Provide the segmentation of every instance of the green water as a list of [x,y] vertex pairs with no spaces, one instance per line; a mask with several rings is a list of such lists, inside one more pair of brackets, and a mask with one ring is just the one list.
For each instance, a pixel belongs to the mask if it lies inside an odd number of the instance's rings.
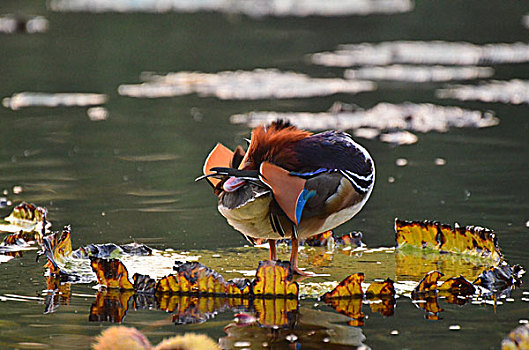
[[[209,13],[179,14],[121,14],[57,13],[48,11],[43,2],[2,1],[0,12],[44,15],[49,21],[49,31],[41,34],[0,34],[0,98],[19,92],[94,92],[108,95],[108,120],[93,122],[87,116],[85,107],[29,107],[14,111],[0,107],[0,188],[9,191],[6,197],[14,203],[28,201],[47,208],[55,230],[70,223],[74,247],[92,243],[138,241],[159,249],[224,251],[247,244],[218,213],[209,186],[192,181],[201,173],[203,159],[218,140],[232,148],[250,134],[246,126],[229,124],[230,115],[257,110],[321,112],[327,110],[336,100],[369,108],[380,102],[426,102],[495,112],[501,121],[498,126],[485,129],[453,129],[446,133],[418,134],[418,144],[396,147],[373,140],[358,139],[371,152],[377,167],[376,185],[370,201],[354,219],[339,228],[337,232],[362,231],[369,247],[394,245],[393,218],[435,220],[485,226],[495,230],[507,261],[529,267],[529,232],[525,222],[529,219],[529,154],[527,106],[437,99],[434,90],[444,84],[381,83],[376,91],[355,95],[341,94],[303,99],[228,101],[191,95],[157,99],[135,99],[117,95],[119,84],[139,82],[141,72],[248,70],[261,67],[293,70],[320,77],[341,77],[343,69],[312,66],[305,57],[310,53],[333,50],[339,44],[399,40],[469,41],[477,44],[527,42],[529,30],[522,25],[522,15],[529,13],[529,6],[523,2],[477,1],[418,1],[414,10],[406,14],[364,16],[253,19],[244,16]],[[364,310],[369,317],[362,328],[366,345],[374,349],[395,348],[499,348],[501,339],[523,319],[529,318],[527,304],[521,300],[523,287],[512,294],[516,301],[500,307],[444,304],[441,321],[430,321],[406,298],[398,298],[394,316],[386,317]],[[73,297],[53,313],[45,314],[43,302],[0,301],[0,348],[21,348],[39,345],[51,348],[88,348],[91,338],[112,324],[87,321],[93,297]],[[202,324],[177,326],[171,322],[171,314],[154,310],[134,310],[130,308],[122,324],[141,328],[155,344],[164,337],[189,331],[204,332],[217,339],[226,335],[222,328],[232,321],[233,311],[227,311]],[[29,252],[22,257],[0,265],[0,294],[40,295],[46,287],[42,262],[35,263],[35,253]],[[493,79],[529,79],[529,63],[492,65],[496,71]],[[73,285],[73,293],[95,295],[91,286]],[[300,313],[313,307],[313,301],[301,301]],[[407,167],[394,165],[397,158],[407,158]],[[433,164],[438,156],[447,160],[443,167]],[[461,325],[461,331],[449,331],[452,324]],[[13,186],[22,186],[22,193],[13,194]],[[247,263],[249,271],[257,266],[257,261]],[[273,346],[289,348],[285,341]],[[198,109],[203,118],[193,119]],[[0,211],[7,216],[11,207]],[[397,328],[399,336],[389,335]]]

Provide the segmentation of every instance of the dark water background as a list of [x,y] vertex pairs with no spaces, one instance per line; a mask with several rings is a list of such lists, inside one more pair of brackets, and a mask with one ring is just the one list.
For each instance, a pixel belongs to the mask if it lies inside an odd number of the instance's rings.
[[[243,142],[250,132],[246,126],[229,124],[229,115],[257,110],[325,112],[336,100],[369,108],[380,102],[425,102],[483,110],[493,110],[501,121],[498,126],[485,129],[453,129],[446,133],[419,134],[418,144],[396,147],[373,140],[359,140],[373,155],[377,168],[377,183],[369,203],[354,219],[337,231],[361,230],[369,247],[394,245],[393,218],[434,219],[447,223],[476,224],[495,229],[507,261],[528,267],[529,221],[529,123],[527,106],[437,99],[433,92],[444,84],[381,83],[376,91],[355,95],[341,94],[303,99],[240,101],[227,101],[194,95],[157,99],[135,99],[117,95],[118,84],[137,83],[141,72],[248,70],[261,67],[293,70],[320,77],[341,77],[343,69],[314,66],[307,61],[306,54],[335,49],[338,44],[400,40],[429,40],[466,41],[478,44],[528,42],[529,30],[522,26],[522,15],[529,13],[529,5],[520,1],[418,1],[413,12],[391,15],[350,16],[337,18],[315,17],[260,18],[212,13],[176,14],[123,14],[59,13],[48,11],[43,2],[1,1],[0,12],[44,15],[49,21],[49,31],[42,34],[0,34],[0,98],[19,92],[94,92],[108,95],[108,120],[93,123],[86,115],[86,107],[30,107],[15,111],[0,107],[0,188],[8,191],[7,198],[13,202],[28,201],[47,208],[55,229],[71,223],[74,247],[90,243],[138,241],[157,248],[194,249],[224,249],[246,244],[218,213],[209,186],[192,182],[200,174],[204,157],[218,140],[231,147]],[[524,318],[529,318],[528,303],[520,302],[503,305],[500,309],[471,305],[463,307],[447,306],[442,321],[429,321],[408,301],[399,300],[395,316],[387,318],[373,315],[362,329],[371,348],[498,348],[502,338]],[[0,301],[0,348],[24,348],[24,342],[48,344],[53,348],[87,348],[92,337],[111,324],[88,323],[89,298],[76,298],[53,314],[43,314],[43,305],[35,302]],[[36,295],[45,288],[42,265],[34,262],[33,252],[0,266],[0,294]],[[123,324],[142,328],[155,344],[160,338],[187,331],[205,332],[214,337],[224,336],[222,329],[233,317],[227,312],[204,324],[187,326],[151,326],[168,318],[162,311],[130,311]],[[529,63],[493,65],[496,80],[529,79]],[[94,294],[88,286],[76,286],[74,292]],[[407,158],[408,167],[396,167],[396,158]],[[449,324],[461,324],[462,331],[448,331]],[[435,166],[435,158],[446,158],[446,166]],[[400,336],[389,336],[389,331],[400,328]],[[13,186],[22,186],[21,194],[13,194]],[[11,207],[0,212],[7,216]],[[192,118],[198,111],[203,118]],[[386,181],[392,175],[394,183]]]

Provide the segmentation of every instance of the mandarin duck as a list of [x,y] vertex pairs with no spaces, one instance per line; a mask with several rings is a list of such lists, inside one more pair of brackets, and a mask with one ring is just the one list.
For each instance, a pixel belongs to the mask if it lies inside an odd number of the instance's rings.
[[359,212],[368,199],[374,186],[375,174],[374,162],[365,148],[355,142],[348,133],[337,131],[327,131],[316,134],[300,129],[280,119],[267,126],[259,126],[252,130],[246,153],[240,145],[233,151],[218,143],[208,155],[203,166],[203,175],[196,180],[207,179],[218,198],[218,210],[227,219],[228,223],[253,244],[257,240],[268,240],[270,248],[270,259],[277,260],[275,240],[291,237],[292,247],[290,261],[293,272],[302,275],[309,275],[298,268],[298,249],[299,241],[334,228],[346,222]]

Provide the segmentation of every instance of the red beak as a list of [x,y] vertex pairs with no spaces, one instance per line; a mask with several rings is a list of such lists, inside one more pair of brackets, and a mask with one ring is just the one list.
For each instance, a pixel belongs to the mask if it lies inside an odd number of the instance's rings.
[[230,177],[223,185],[223,190],[226,192],[232,192],[236,191],[239,187],[243,186],[246,182],[245,180],[240,178],[234,177]]

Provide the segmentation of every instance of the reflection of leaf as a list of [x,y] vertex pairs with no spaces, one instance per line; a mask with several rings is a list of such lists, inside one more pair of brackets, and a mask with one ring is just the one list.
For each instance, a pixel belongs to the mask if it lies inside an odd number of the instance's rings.
[[347,324],[354,326],[363,326],[364,324],[363,318],[364,320],[365,315],[362,311],[362,297],[357,297],[353,298],[335,298],[327,299],[326,302],[338,312],[354,319]]
[[290,327],[295,321],[295,313],[297,312],[298,302],[296,299],[271,298],[260,298],[252,300],[257,316],[257,321],[261,326],[270,327]]
[[382,314],[384,316],[388,317],[393,315],[394,313],[395,304],[396,300],[393,296],[383,296],[385,297],[374,298],[370,298],[369,303],[369,305],[372,311],[375,312]]
[[257,323],[230,323],[224,329],[227,335],[219,340],[219,344],[222,349],[236,349],[246,342],[252,344],[247,348],[260,349],[266,343],[268,349],[350,349],[361,348],[365,339],[361,328],[348,326],[347,322],[352,321],[349,317],[333,312],[314,309],[311,302],[306,302],[299,307],[298,311],[292,315],[293,319],[287,327],[271,328],[261,326]]
[[61,283],[59,276],[47,276],[46,281],[47,289],[45,303],[45,309],[44,313],[46,314],[55,312],[60,305],[68,305],[70,301],[71,295],[71,283]]
[[425,318],[429,320],[439,320],[441,319],[439,315],[443,310],[443,309],[439,307],[438,301],[436,296],[427,296],[426,298],[422,298],[417,296],[412,296],[412,299],[416,301],[415,305],[425,311]]
[[425,221],[421,222],[417,221],[404,221],[396,219],[395,224],[395,228],[397,247],[401,248],[406,245],[410,245],[422,249],[429,248],[443,252],[449,252],[475,256],[489,259],[494,262],[500,261],[503,257],[499,248],[496,237],[492,230],[480,227],[474,226],[459,227],[453,228],[448,225],[440,224],[439,222]]
[[396,276],[398,280],[407,280],[411,278],[419,280],[428,272],[434,270],[442,271],[446,276],[455,276],[462,275],[470,280],[474,280],[480,274],[482,270],[489,267],[490,263],[483,259],[477,259],[470,256],[466,256],[455,254],[440,254],[434,251],[407,249],[398,249],[395,255],[396,271]]
[[133,291],[103,290],[97,292],[96,300],[92,305],[90,310],[89,321],[92,322],[104,322],[121,323],[125,317],[130,299],[134,293]]

